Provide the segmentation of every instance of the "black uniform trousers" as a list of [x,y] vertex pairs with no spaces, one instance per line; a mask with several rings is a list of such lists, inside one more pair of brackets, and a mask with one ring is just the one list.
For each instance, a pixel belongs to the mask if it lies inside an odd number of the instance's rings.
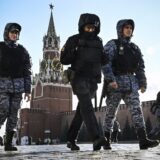
[[78,103],[75,115],[72,121],[68,132],[67,139],[67,140],[72,142],[76,139],[81,126],[83,121],[84,121],[85,124],[89,134],[92,140],[93,141],[100,137],[100,133],[98,123],[95,115],[94,110],[91,99],[93,98],[96,92],[97,88],[97,84],[95,80],[93,79],[84,78],[80,77],[78,77],[74,79],[72,83],[71,83],[74,94],[76,94],[79,102]]

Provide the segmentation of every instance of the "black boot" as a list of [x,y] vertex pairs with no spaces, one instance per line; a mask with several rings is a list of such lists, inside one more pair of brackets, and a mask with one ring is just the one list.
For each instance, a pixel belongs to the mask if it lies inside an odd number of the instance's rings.
[[139,145],[140,149],[146,149],[158,146],[159,145],[159,141],[157,140],[152,140],[148,139],[146,132],[147,131],[143,128],[141,128],[137,130],[137,133],[139,141]]
[[107,140],[107,143],[103,146],[104,150],[107,150],[112,149],[111,146],[111,132],[105,132],[105,136]]
[[101,149],[101,146],[107,145],[107,139],[104,137],[100,137],[94,141],[93,144],[93,150],[96,151]]
[[15,132],[14,131],[10,131],[6,133],[6,136],[4,146],[4,150],[7,151],[17,151],[17,148],[12,145],[12,142],[13,136]]
[[72,141],[68,141],[67,143],[67,147],[71,149],[72,150],[80,150],[80,147],[76,145],[75,141],[70,142]]

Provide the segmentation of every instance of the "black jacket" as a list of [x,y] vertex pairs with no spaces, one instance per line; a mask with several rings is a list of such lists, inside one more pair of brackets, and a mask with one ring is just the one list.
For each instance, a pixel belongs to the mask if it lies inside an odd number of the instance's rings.
[[104,53],[103,50],[103,46],[102,41],[97,35],[94,39],[90,40],[84,39],[84,37],[79,34],[69,37],[69,38],[64,46],[61,51],[61,56],[60,60],[62,64],[68,65],[71,64],[72,71],[73,69],[77,75],[85,77],[93,78],[97,79],[97,82],[99,82],[101,77],[101,65],[105,65],[103,64],[107,63],[107,58]]
[[[84,77],[94,78],[99,82],[100,82],[101,76],[101,65],[103,65],[108,62],[107,61],[107,57],[105,57],[105,55],[103,51],[103,47],[102,40],[97,36],[100,31],[100,20],[98,16],[94,14],[85,13],[80,16],[79,22],[78,24],[79,34],[69,37],[66,43],[62,49],[61,52],[61,56],[60,60],[62,64],[68,65],[71,64],[71,69],[75,71],[75,75],[78,75]],[[84,26],[88,24],[92,24],[95,28],[95,32],[85,32],[84,30]]]
[[13,27],[19,30],[19,32],[21,31],[21,27],[19,24],[15,23],[8,23],[5,28],[4,31],[4,42],[0,42],[0,92],[9,92],[13,93],[13,92],[17,93],[21,93],[25,92],[26,93],[30,93],[31,91],[31,59],[29,54],[25,48],[21,45],[16,43],[16,41],[11,41],[8,36],[10,29]]

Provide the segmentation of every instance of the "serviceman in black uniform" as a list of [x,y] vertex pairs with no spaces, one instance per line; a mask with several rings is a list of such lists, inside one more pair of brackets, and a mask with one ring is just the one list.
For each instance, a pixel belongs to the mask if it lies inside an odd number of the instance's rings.
[[67,142],[68,140],[67,146],[73,150],[80,150],[79,146],[76,145],[75,141],[83,121],[85,124],[93,142],[93,150],[100,150],[102,146],[106,143],[106,139],[100,135],[99,127],[96,118],[91,100],[95,95],[97,88],[97,83],[101,83],[101,66],[108,62],[103,51],[103,47],[102,40],[97,36],[100,31],[100,20],[98,16],[94,14],[85,13],[80,16],[79,23],[79,34],[74,35],[69,37],[61,52],[61,60],[60,58],[62,64],[67,65],[71,64],[71,77],[70,81],[74,93],[77,97],[79,102],[77,107],[76,112],[69,129],[67,137]]

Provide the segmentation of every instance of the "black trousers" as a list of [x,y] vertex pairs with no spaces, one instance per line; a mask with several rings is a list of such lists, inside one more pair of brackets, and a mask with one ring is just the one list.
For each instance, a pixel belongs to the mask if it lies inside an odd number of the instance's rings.
[[118,142],[118,131],[113,131],[112,134],[112,142]]
[[93,105],[92,105],[90,93],[87,93],[83,94],[77,94],[78,100],[79,100],[75,115],[72,121],[68,132],[67,139],[69,141],[74,142],[77,137],[79,131],[83,121],[84,121],[85,124],[89,134],[92,140],[93,141],[98,138],[100,137],[100,133],[98,123],[94,112]]

